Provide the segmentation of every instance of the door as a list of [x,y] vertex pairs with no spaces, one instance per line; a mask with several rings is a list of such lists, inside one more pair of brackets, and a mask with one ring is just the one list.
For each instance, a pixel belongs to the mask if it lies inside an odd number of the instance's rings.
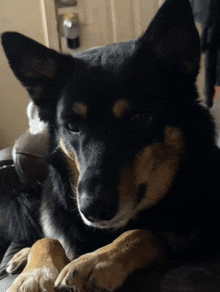
[[[47,29],[47,40],[48,46],[66,53],[67,52],[74,54],[81,50],[84,50],[95,46],[99,46],[114,42],[119,42],[135,38],[141,35],[146,29],[151,20],[164,0],[93,0],[44,0],[44,10]],[[65,38],[63,37],[62,20],[64,16],[72,13],[77,14],[79,20],[80,30],[80,48],[73,50],[69,49],[66,44]],[[55,21],[57,23],[58,31],[54,23]],[[72,3],[69,6],[65,3]]]

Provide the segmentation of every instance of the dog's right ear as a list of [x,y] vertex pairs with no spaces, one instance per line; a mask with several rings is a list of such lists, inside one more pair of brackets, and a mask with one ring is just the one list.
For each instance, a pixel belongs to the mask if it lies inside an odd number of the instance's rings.
[[37,42],[19,33],[13,32],[4,32],[1,37],[3,47],[11,68],[16,76],[27,89],[31,97],[34,101],[39,106],[43,103],[45,98],[51,102],[55,102],[58,90],[64,80],[66,75],[73,67],[74,59],[70,56],[61,54],[40,44]]
[[191,7],[189,0],[166,0],[159,10],[155,17],[153,19],[144,35],[140,40],[140,44],[144,49],[148,44],[152,49],[154,54],[159,61],[160,64],[167,70],[171,70],[175,69],[180,70],[189,76],[191,75],[195,80],[199,70],[200,56],[200,41],[198,32],[195,26],[194,20]]

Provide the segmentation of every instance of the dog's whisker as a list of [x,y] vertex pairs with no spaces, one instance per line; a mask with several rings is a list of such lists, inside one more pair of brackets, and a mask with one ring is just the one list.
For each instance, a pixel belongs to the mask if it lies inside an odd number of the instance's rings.
[[[77,193],[77,188],[73,185],[72,180],[72,178],[69,178],[70,186],[71,184],[71,188],[73,191],[75,196]],[[73,197],[75,199],[76,199],[74,195]],[[71,196],[72,198],[72,195]]]

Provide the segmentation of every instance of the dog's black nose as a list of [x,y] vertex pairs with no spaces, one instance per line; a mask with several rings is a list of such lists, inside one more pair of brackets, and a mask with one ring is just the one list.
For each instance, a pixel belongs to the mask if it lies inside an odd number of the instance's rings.
[[104,221],[110,221],[114,217],[116,213],[114,209],[114,211],[104,211],[104,209],[101,213],[97,213],[97,211],[91,212],[91,210],[81,210],[81,211],[86,219],[89,220],[89,221],[95,223],[93,222]]
[[84,217],[91,222],[106,221],[110,221],[116,215],[117,209],[117,204],[112,204],[109,206],[108,207],[108,202],[104,203],[105,202],[87,202],[89,201],[85,202],[80,206],[80,210]]

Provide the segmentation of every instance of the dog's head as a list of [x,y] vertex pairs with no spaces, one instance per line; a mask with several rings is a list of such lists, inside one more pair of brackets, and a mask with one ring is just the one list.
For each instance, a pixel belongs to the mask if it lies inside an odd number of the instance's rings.
[[77,203],[79,211],[85,223],[98,228],[118,228],[124,226],[140,212],[157,204],[167,193],[175,178],[182,155],[193,140],[195,147],[199,145],[199,138],[194,136],[195,122],[193,116],[198,107],[196,90],[194,84],[199,67],[200,51],[199,38],[194,23],[188,0],[167,0],[151,23],[144,35],[139,39],[92,49],[74,56],[63,55],[51,50],[20,34],[11,32],[2,34],[2,43],[12,69],[17,77],[27,89],[39,110],[40,118],[48,124],[56,136],[56,150],[62,151],[72,171],[74,183],[77,188]]

